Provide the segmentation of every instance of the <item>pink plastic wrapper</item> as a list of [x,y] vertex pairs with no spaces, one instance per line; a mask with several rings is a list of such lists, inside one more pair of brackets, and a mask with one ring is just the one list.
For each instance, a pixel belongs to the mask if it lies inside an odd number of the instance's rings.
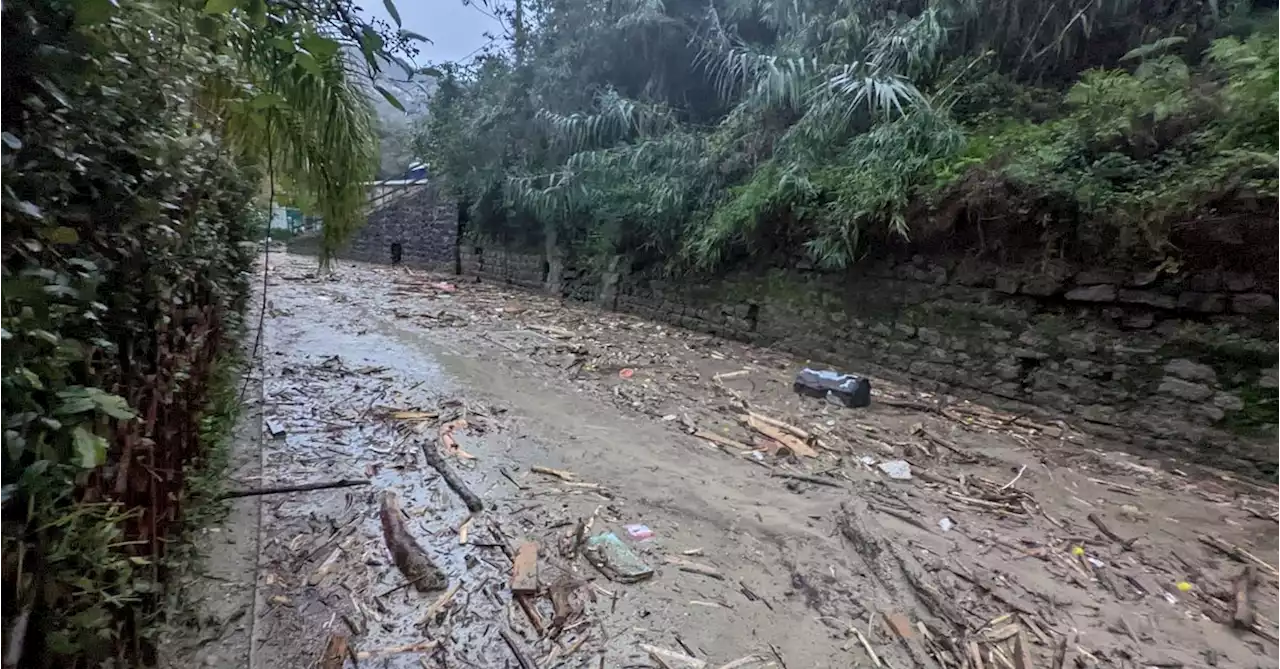
[[640,524],[625,525],[626,531],[631,538],[643,541],[651,538],[655,535],[647,525]]

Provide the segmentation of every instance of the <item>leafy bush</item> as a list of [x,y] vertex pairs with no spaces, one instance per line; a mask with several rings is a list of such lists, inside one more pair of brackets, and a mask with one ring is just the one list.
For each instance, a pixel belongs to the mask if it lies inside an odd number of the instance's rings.
[[921,238],[912,229],[936,230],[960,208],[1005,219],[1010,225],[1054,223],[1063,238],[1102,224],[1164,249],[1168,223],[1240,201],[1275,199],[1275,31],[1246,3],[1035,3],[1016,6],[994,0],[958,4],[828,3],[809,0],[782,4],[745,0],[591,3],[584,0],[550,0],[536,6],[524,40],[509,52],[494,47],[472,64],[448,67],[419,143],[460,201],[471,203],[470,234],[504,239],[550,238],[574,252],[602,256],[621,253],[657,257],[675,271],[764,258],[789,263],[802,256],[823,267],[845,267],[885,240]]
[[353,230],[374,165],[369,104],[346,77],[351,67],[342,39],[372,64],[387,42],[374,27],[351,23],[343,4],[301,2],[287,6],[231,0],[119,3],[96,0],[16,0],[3,6],[3,195],[3,272],[0,276],[3,426],[3,609],[7,659],[20,656],[23,666],[146,666],[154,661],[149,635],[163,594],[166,543],[180,521],[190,463],[204,455],[222,422],[207,412],[227,370],[217,368],[239,329],[263,215],[254,200],[282,169],[300,194],[326,214],[327,241],[338,241]]

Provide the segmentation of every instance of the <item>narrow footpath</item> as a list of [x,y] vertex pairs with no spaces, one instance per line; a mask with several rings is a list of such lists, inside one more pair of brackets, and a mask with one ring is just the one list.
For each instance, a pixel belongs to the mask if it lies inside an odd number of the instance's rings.
[[[804,360],[650,321],[457,277],[343,262],[331,276],[317,273],[314,258],[272,255],[261,359],[261,436],[238,442],[261,463],[239,473],[234,488],[328,483],[343,487],[252,497],[219,533],[257,553],[254,587],[224,574],[221,589],[253,603],[211,614],[198,662],[210,666],[295,667],[690,667],[1060,669],[1064,667],[1272,667],[1277,653],[1277,487],[1139,457],[1057,421],[1038,421],[876,380],[872,407],[852,410],[793,394],[790,381]],[[442,463],[484,509],[473,513],[429,459]],[[417,564],[403,570],[412,557],[430,559],[439,574]],[[244,652],[222,647],[239,632]]]

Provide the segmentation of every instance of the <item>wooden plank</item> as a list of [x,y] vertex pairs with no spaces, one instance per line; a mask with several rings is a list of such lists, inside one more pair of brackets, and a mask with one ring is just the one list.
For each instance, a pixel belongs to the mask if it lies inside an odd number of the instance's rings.
[[511,587],[512,592],[518,594],[531,594],[536,593],[538,588],[537,569],[537,544],[533,542],[524,542],[518,548],[513,560]]
[[793,435],[752,415],[748,414],[744,419],[748,427],[771,439],[779,442],[792,451],[795,455],[812,458],[817,457],[818,453],[804,441]]
[[657,662],[663,669],[705,669],[706,662],[678,652],[659,647],[646,644],[639,644],[639,647],[647,653],[653,661]]

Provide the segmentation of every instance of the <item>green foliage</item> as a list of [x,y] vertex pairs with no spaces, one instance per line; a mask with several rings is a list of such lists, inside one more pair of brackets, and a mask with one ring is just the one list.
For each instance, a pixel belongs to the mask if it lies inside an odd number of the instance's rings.
[[[917,238],[911,230],[959,207],[1014,223],[1119,226],[1161,249],[1168,224],[1234,199],[1275,198],[1276,39],[1258,32],[1248,4],[1179,2],[1157,6],[1131,2],[943,2],[922,4],[739,0],[591,3],[584,0],[541,0],[532,4],[528,42],[513,53],[492,50],[472,63],[448,67],[418,145],[461,202],[470,203],[469,234],[506,240],[551,237],[572,252],[604,256],[622,253],[705,270],[751,257],[840,268],[855,262],[876,242]],[[1213,41],[1220,29],[1244,36]],[[1025,201],[997,202],[1011,192]]]
[[349,2],[274,3],[213,0],[136,2],[16,0],[3,6],[4,103],[0,150],[3,226],[0,318],[2,322],[4,623],[7,634],[20,615],[27,618],[26,634],[5,641],[22,649],[22,666],[145,666],[153,661],[148,636],[160,607],[166,539],[181,516],[185,469],[204,454],[216,435],[215,366],[240,329],[263,204],[264,176],[288,173],[290,185],[336,224],[331,240],[339,240],[355,222],[374,159],[365,95],[347,79],[352,63],[341,48],[369,60],[388,40],[351,22]]

